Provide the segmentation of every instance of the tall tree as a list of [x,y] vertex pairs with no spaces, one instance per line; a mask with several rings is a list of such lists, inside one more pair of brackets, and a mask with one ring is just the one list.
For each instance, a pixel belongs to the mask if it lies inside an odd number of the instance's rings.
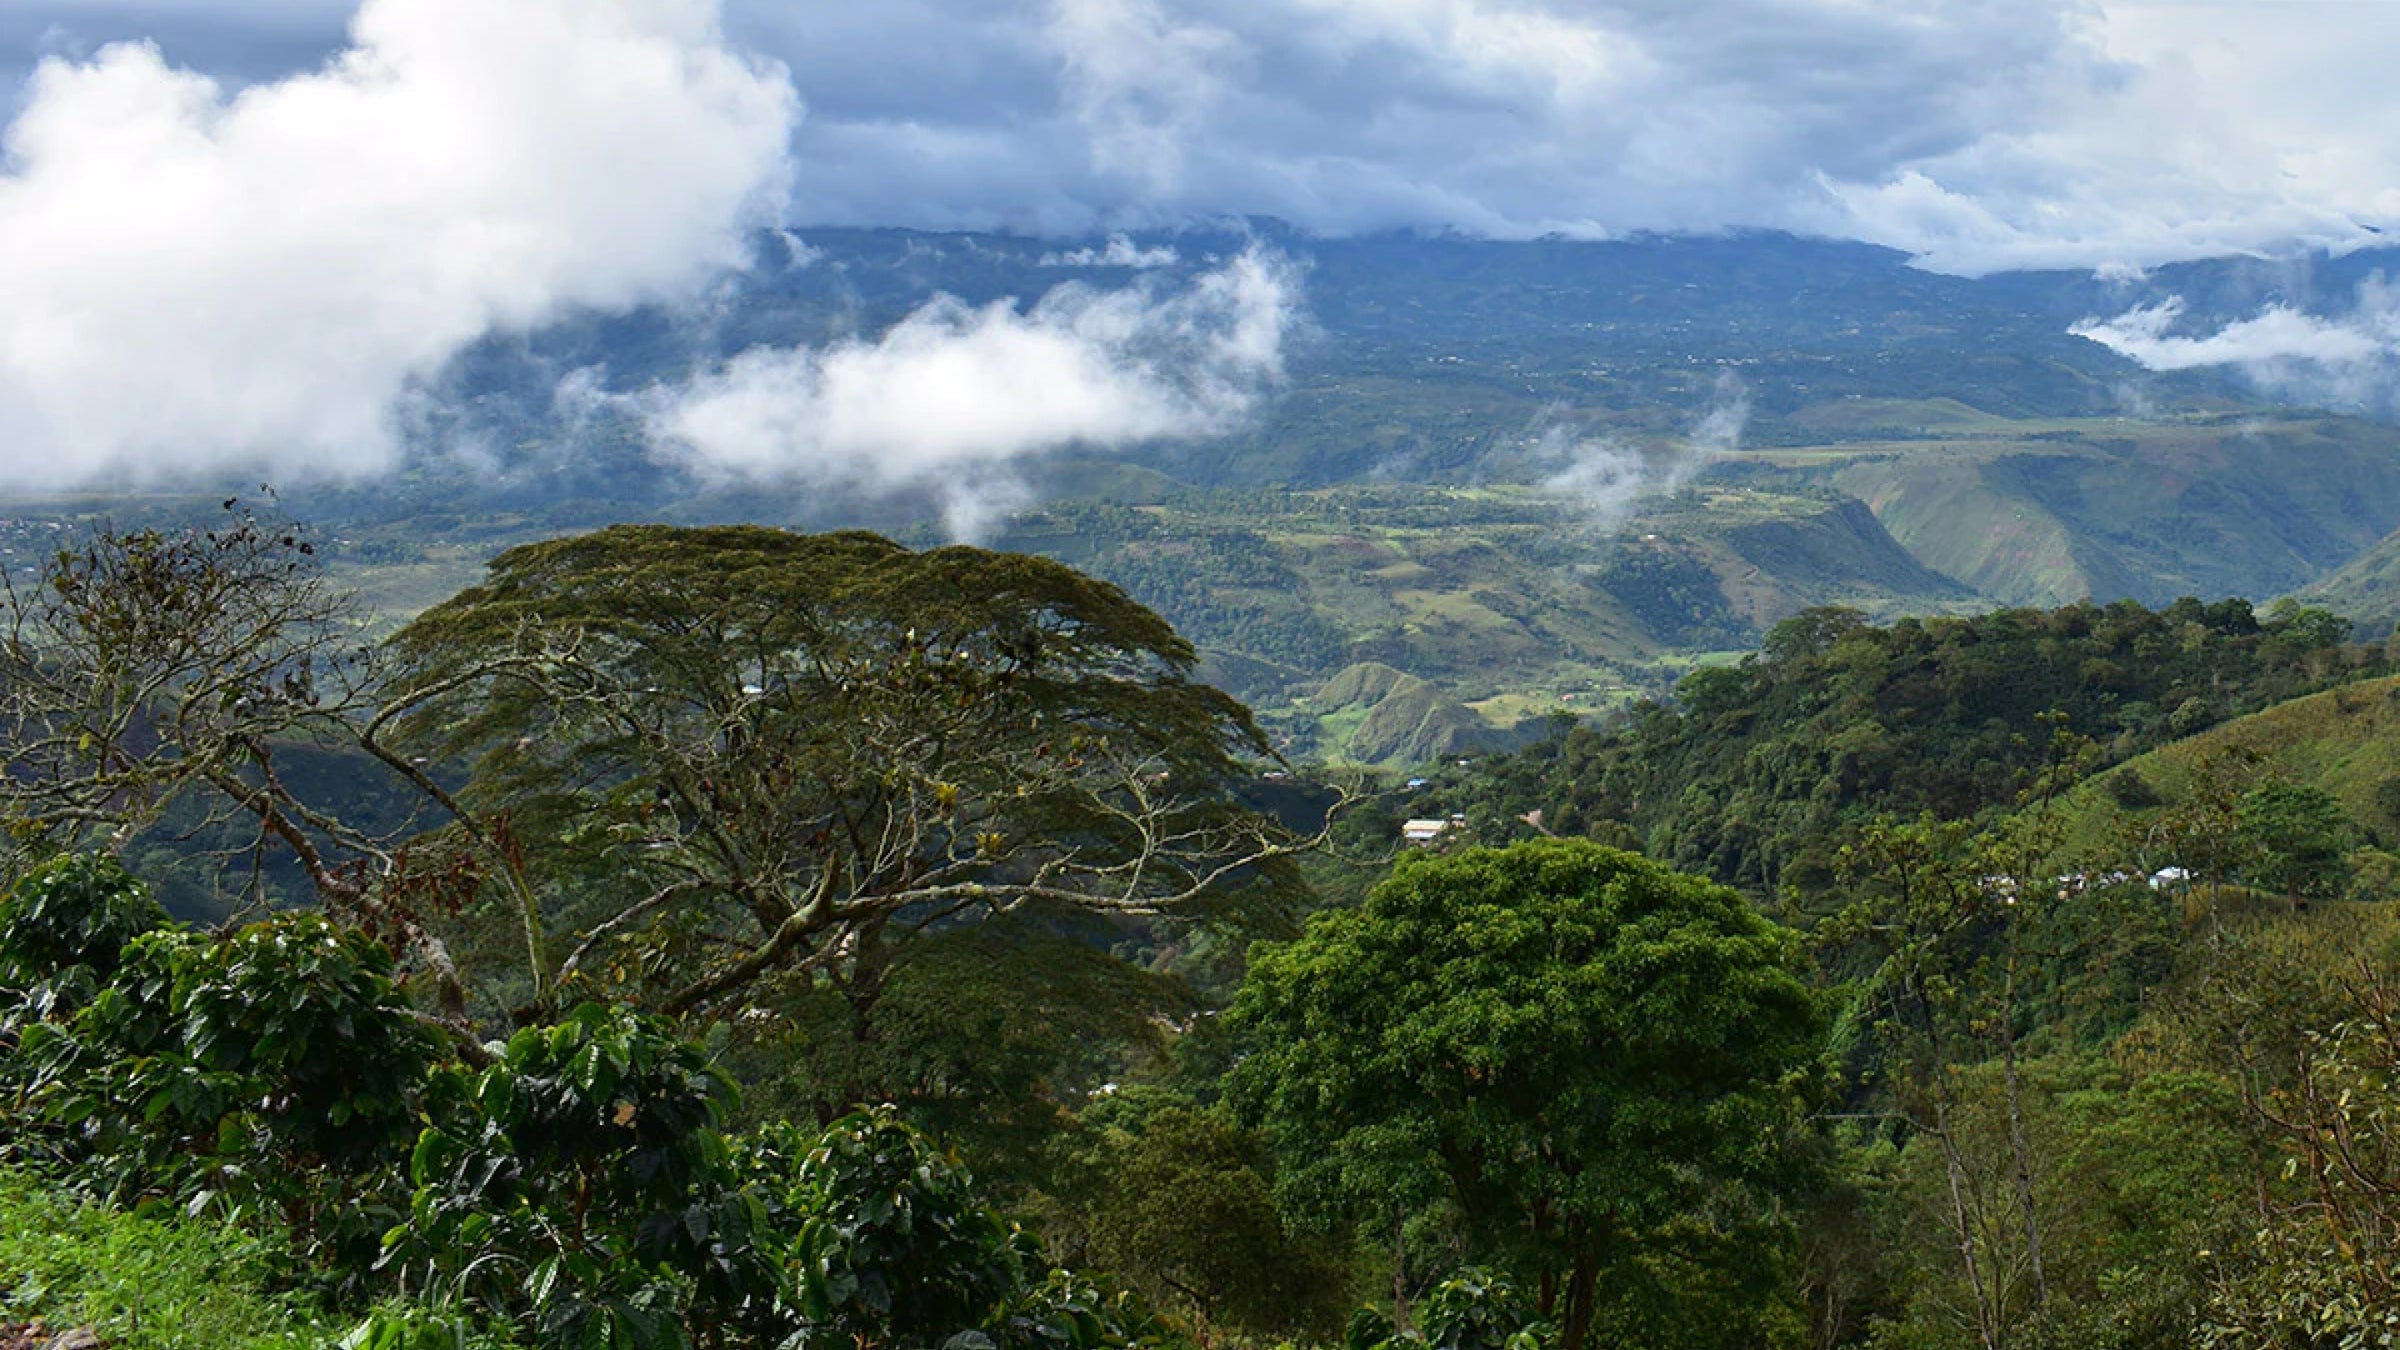
[[1269,747],[1244,707],[1190,677],[1196,653],[1162,620],[1112,587],[1048,560],[956,546],[917,553],[869,533],[804,536],[760,527],[624,526],[514,549],[493,561],[486,582],[423,614],[392,639],[400,681],[383,719],[416,755],[467,762],[466,810],[487,821],[504,814],[534,873],[581,897],[578,945],[559,956],[531,933],[536,985],[618,971],[622,986],[668,1014],[714,1008],[776,971],[830,980],[862,1013],[880,998],[911,936],[1045,904],[1125,916],[1194,911],[1282,870],[1297,846],[1234,795]]
[[1301,940],[1260,952],[1234,1008],[1253,1049],[1234,1075],[1235,1096],[1275,1140],[1286,1198],[1308,1209],[1389,1220],[1391,1204],[1453,1207],[1474,1250],[1524,1271],[1572,1350],[1606,1333],[1657,1344],[1724,1331],[1742,1318],[1701,1316],[1697,1289],[1719,1298],[1767,1297],[1740,1274],[1779,1264],[1746,1260],[1785,1246],[1770,1216],[1797,1178],[1791,1151],[1824,1024],[1822,1004],[1798,974],[1794,940],[1731,891],[1626,853],[1579,841],[1542,842],[1406,859],[1360,909],[1319,915]]

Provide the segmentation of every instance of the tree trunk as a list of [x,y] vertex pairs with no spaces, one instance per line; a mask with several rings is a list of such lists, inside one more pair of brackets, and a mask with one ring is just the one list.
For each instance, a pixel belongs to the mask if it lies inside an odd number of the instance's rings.
[[[1560,1288],[1558,1272],[1545,1266],[1537,1278],[1536,1289],[1536,1311],[1543,1319],[1552,1319],[1557,1310]],[[1546,1197],[1537,1197],[1533,1204],[1530,1217],[1530,1225],[1537,1247],[1545,1246],[1554,1226]]]
[[1599,1262],[1590,1225],[1582,1219],[1571,1219],[1568,1224],[1571,1252],[1571,1265],[1564,1297],[1565,1311],[1560,1350],[1585,1350],[1595,1312],[1596,1287]]
[[2004,1068],[2004,1083],[2015,1186],[2027,1250],[2033,1290],[2033,1308],[2038,1311],[2047,1304],[2047,1288],[2041,1231],[2035,1201],[2035,1187],[2026,1137],[2017,1051],[2013,1027],[2016,956],[2010,951],[2000,1019]]
[[1987,1289],[1978,1250],[1975,1216],[1968,1199],[1965,1169],[1950,1128],[1946,1104],[1937,1093],[1935,1104],[1935,1134],[1943,1150],[1952,1207],[1953,1226],[1973,1301],[1978,1343],[1986,1350],[2003,1350],[2005,1338],[1995,1300],[1997,1291]]
[[888,954],[881,945],[885,924],[879,917],[856,931],[855,955],[847,971],[836,971],[836,985],[846,1005],[849,1044],[842,1091],[844,1112],[872,1106],[880,1095],[866,1079],[865,1069],[877,1038],[876,1015],[885,992],[889,967]]

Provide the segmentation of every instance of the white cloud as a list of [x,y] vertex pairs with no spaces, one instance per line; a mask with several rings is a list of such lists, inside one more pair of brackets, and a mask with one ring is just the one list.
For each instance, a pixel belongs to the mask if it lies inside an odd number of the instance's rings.
[[2176,333],[2187,307],[2179,296],[2106,319],[2088,320],[2069,330],[2157,372],[2233,367],[2261,389],[2305,402],[2339,408],[2387,407],[2400,389],[2400,289],[2376,276],[2363,285],[2349,314],[2325,318],[2280,303],[2202,334]]
[[[817,114],[799,138],[811,189],[804,211],[824,223],[991,227],[1079,233],[1250,213],[1334,234],[1412,227],[1502,237],[1763,226],[1886,242],[1963,273],[2019,266],[2141,266],[2221,252],[2366,241],[2361,225],[2400,224],[2400,106],[2387,74],[2400,55],[2400,5],[2122,0],[936,0],[892,0],[890,7],[786,6],[751,26],[795,64]],[[763,14],[771,0],[732,0],[740,14]]]
[[942,297],[880,336],[821,348],[754,348],[680,385],[631,397],[661,455],[703,473],[749,480],[812,482],[879,493],[922,488],[939,495],[953,532],[968,536],[1023,498],[1012,468],[1030,457],[1070,447],[1103,448],[1222,434],[1240,426],[1282,374],[1283,352],[1295,321],[1298,281],[1288,263],[1255,249],[1171,293],[1144,286],[1104,292],[1070,282],[1024,310],[1008,300],[977,308]]
[[1173,246],[1162,244],[1149,248],[1140,247],[1129,236],[1120,233],[1110,237],[1103,248],[1086,247],[1072,250],[1046,252],[1038,261],[1038,266],[1058,268],[1113,268],[1143,270],[1175,266],[1180,260],[1180,254]]
[[1560,466],[1543,481],[1546,487],[1578,499],[1600,534],[1615,535],[1645,502],[1675,492],[1690,483],[1713,459],[1738,449],[1752,408],[1747,387],[1735,372],[1724,369],[1714,383],[1710,404],[1694,422],[1688,438],[1681,444],[1643,449],[1609,435],[1583,433],[1563,410],[1554,411],[1536,433],[1535,458]]
[[229,92],[145,44],[110,45],[86,61],[45,61],[7,133],[0,203],[0,488],[243,469],[296,477],[375,471],[396,454],[398,408],[463,347],[489,332],[532,328],[579,307],[615,308],[689,293],[743,257],[746,230],[778,207],[799,103],[782,69],[733,52],[720,38],[713,0],[367,0],[343,50],[321,68]]
[[1227,82],[1226,65],[1239,57],[1240,43],[1223,28],[1172,20],[1155,0],[1052,0],[1049,29],[1064,64],[1064,85],[1073,114],[1086,132],[1093,165],[1101,172],[1129,179],[1154,192],[1169,189],[1181,175],[1188,145],[1207,126],[1209,115]]
[[2326,320],[2283,305],[2270,306],[2254,317],[2233,322],[2211,334],[2195,337],[2168,333],[2185,308],[2179,297],[2130,311],[2109,320],[2084,321],[2069,331],[2101,344],[2153,371],[2175,371],[2204,367],[2298,360],[2328,366],[2353,365],[2381,358],[2392,350],[2391,315],[2357,316],[2345,321]]

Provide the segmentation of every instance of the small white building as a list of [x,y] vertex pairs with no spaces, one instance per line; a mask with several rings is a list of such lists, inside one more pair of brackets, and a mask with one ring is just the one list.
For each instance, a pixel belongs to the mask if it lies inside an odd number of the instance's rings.
[[1466,816],[1455,814],[1446,818],[1426,818],[1405,820],[1401,834],[1404,842],[1416,846],[1426,846],[1435,843],[1455,831],[1463,831],[1466,824]]

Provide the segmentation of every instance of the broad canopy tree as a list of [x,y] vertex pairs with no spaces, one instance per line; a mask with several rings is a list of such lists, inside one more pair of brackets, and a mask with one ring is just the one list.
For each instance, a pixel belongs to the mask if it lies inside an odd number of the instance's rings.
[[491,563],[488,580],[422,615],[391,639],[397,682],[383,717],[395,741],[431,762],[465,762],[464,813],[520,845],[525,873],[581,898],[575,947],[551,954],[533,912],[526,917],[536,985],[598,980],[673,1015],[717,1008],[773,974],[831,978],[861,1007],[871,1005],[909,935],[1045,906],[1129,916],[1189,911],[1273,884],[1298,845],[1236,799],[1235,788],[1271,750],[1242,705],[1190,677],[1196,654],[1164,621],[1111,586],[1044,559],[957,546],[917,552],[865,532],[804,536],[761,527],[624,526],[510,550]]
[[1361,908],[1318,915],[1300,941],[1259,950],[1233,1011],[1250,1051],[1230,1083],[1237,1102],[1275,1141],[1284,1198],[1297,1209],[1390,1232],[1413,1212],[1449,1212],[1472,1255],[1513,1266],[1534,1283],[1568,1350],[1621,1335],[1646,1344],[1701,1343],[1712,1320],[1739,1344],[1744,1333],[1697,1313],[1690,1290],[1740,1305],[1766,1286],[1721,1256],[1778,1245],[1723,1242],[1736,1229],[1772,1230],[1778,1200],[1800,1175],[1793,1148],[1825,1022],[1821,998],[1799,976],[1794,941],[1730,890],[1595,843],[1551,840],[1405,859]]

